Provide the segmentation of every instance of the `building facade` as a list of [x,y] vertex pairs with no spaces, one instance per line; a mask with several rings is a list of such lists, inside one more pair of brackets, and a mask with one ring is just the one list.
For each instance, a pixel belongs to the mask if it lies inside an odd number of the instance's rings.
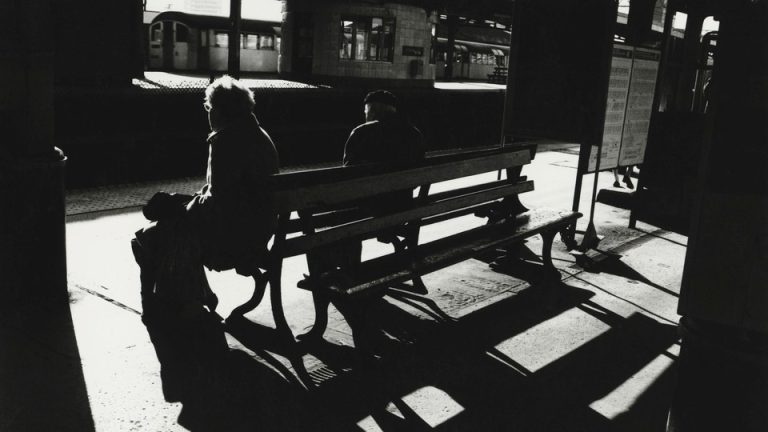
[[388,85],[406,84],[410,86],[433,85],[435,76],[434,51],[437,16],[421,7],[406,4],[374,1],[368,2],[287,0],[283,3],[282,26],[282,40],[277,68],[281,75],[296,77],[313,77],[333,81],[364,79],[370,82],[380,80]]

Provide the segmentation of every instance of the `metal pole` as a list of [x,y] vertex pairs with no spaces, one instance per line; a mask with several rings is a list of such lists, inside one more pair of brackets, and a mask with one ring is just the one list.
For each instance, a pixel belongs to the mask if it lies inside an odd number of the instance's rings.
[[[515,3],[511,6],[512,10],[512,25],[510,39],[510,48],[508,72],[502,115],[500,142],[500,148],[504,147],[507,135],[507,128],[512,121],[507,117],[511,114],[511,109],[514,103],[514,97],[515,71],[512,66],[513,62],[516,66],[519,47],[519,19]],[[502,170],[498,170],[497,180],[501,180],[502,174]],[[514,136],[511,140],[514,141]]]
[[509,64],[508,67],[507,82],[505,92],[505,97],[502,116],[501,135],[501,146],[503,147],[507,133],[507,129],[511,122],[510,117],[513,111],[515,94],[516,66],[518,62],[519,44],[519,24],[520,20],[519,13],[519,8],[515,5],[518,3],[513,3],[512,7],[512,22],[510,38],[510,51],[508,59]]
[[[596,165],[595,169],[588,226],[583,238],[580,247],[582,251],[596,248],[599,243],[600,239],[597,234],[594,224],[594,214],[600,169],[605,117],[605,104],[604,106],[597,127],[594,131],[594,136],[590,137],[590,141],[594,140],[597,141],[597,146]],[[602,68],[606,78],[606,89],[605,100],[607,105],[607,86],[611,70],[613,46],[613,40],[617,11],[617,3],[613,1],[613,6],[611,13],[607,13],[605,18],[608,22],[609,31],[606,32],[606,36]],[[590,152],[592,147],[591,142],[589,142]],[[588,171],[588,160],[587,158],[586,168]],[[580,189],[575,192],[580,194]]]
[[228,74],[236,78],[240,78],[240,71],[241,25],[241,6],[242,0],[230,0],[230,27],[229,36],[228,59]]
[[455,48],[454,46],[455,42],[455,34],[457,29],[458,19],[456,15],[449,14],[447,17],[447,29],[448,33],[447,38],[446,66],[444,79],[448,81],[454,80],[453,79],[454,60],[453,60]]

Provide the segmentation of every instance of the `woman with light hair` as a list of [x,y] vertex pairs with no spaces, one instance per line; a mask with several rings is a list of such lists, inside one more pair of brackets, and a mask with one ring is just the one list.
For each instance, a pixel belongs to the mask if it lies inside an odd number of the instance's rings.
[[205,185],[193,196],[157,192],[144,208],[144,215],[153,223],[137,232],[132,242],[133,251],[140,268],[143,319],[155,341],[160,333],[152,329],[190,329],[189,323],[199,323],[201,316],[211,316],[219,301],[209,287],[204,267],[218,271],[241,267],[255,262],[257,256],[264,252],[276,224],[276,215],[267,177],[278,172],[278,156],[273,142],[253,113],[254,94],[239,81],[226,75],[210,83],[205,92],[204,107],[207,112],[211,132],[207,139],[209,150]]
[[278,172],[278,157],[274,144],[253,113],[254,101],[253,93],[239,81],[225,75],[211,83],[205,91],[204,107],[207,112],[211,131],[208,137],[209,151],[205,185],[193,197],[159,192],[148,202],[143,214],[154,223],[138,232],[133,242],[133,250],[141,269],[143,299],[153,298],[192,307],[196,304],[215,309],[217,301],[206,282],[203,266],[219,271],[235,268],[264,250],[276,223],[271,194],[267,184],[267,177]]

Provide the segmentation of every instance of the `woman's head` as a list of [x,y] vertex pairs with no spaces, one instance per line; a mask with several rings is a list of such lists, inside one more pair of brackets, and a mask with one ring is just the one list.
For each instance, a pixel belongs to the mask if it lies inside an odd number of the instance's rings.
[[212,130],[217,131],[233,120],[243,117],[252,113],[255,104],[253,92],[249,89],[241,82],[225,74],[211,83],[205,90],[205,98],[204,107],[208,113],[209,123]]

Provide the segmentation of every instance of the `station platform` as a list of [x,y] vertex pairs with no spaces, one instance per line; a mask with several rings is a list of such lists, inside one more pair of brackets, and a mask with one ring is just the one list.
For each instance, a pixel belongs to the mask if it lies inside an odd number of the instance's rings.
[[[163,91],[188,89],[193,90],[204,90],[210,82],[211,77],[197,73],[188,73],[153,71],[145,71],[143,79],[132,79],[132,86],[138,89],[146,91]],[[251,89],[315,89],[329,86],[279,78],[276,74],[254,73],[249,74],[245,73],[241,78],[242,82]],[[440,90],[486,90],[505,91],[507,85],[475,81],[435,81],[434,88]],[[214,76],[220,76],[220,72]]]
[[[355,363],[349,327],[332,307],[325,343],[297,352],[274,341],[268,297],[244,322],[226,330],[230,351],[227,375],[218,382],[218,393],[204,403],[164,401],[158,359],[140,318],[139,275],[128,241],[145,222],[139,207],[157,190],[192,193],[202,185],[202,177],[67,191],[67,256],[70,308],[64,312],[30,304],[0,318],[0,407],[0,431],[306,431],[426,431],[640,431],[663,430],[675,380],[675,361],[679,352],[676,309],[687,238],[640,222],[636,230],[627,228],[629,211],[597,203],[594,220],[599,234],[605,236],[599,247],[606,257],[588,271],[578,266],[558,237],[553,248],[553,258],[563,277],[555,299],[543,297],[535,275],[492,271],[486,259],[472,259],[423,278],[429,292],[426,296],[385,297],[374,310],[390,343],[375,367],[362,369]],[[520,196],[524,205],[571,208],[577,158],[572,148],[541,151],[523,173],[535,181],[535,191]],[[304,333],[315,319],[310,293],[293,287],[307,270],[303,256],[285,262],[282,300],[293,334]],[[251,295],[251,281],[231,272],[208,272],[210,284],[221,300],[217,310],[223,317]],[[439,224],[423,231],[424,242],[456,227]],[[365,242],[364,257],[382,253],[386,246]],[[541,241],[535,237],[526,243],[533,259],[541,253]],[[590,202],[592,175],[585,177],[581,203]],[[600,189],[612,189],[612,174],[599,175]],[[469,216],[459,224],[479,223]],[[584,216],[578,226],[583,230],[588,222]],[[580,211],[590,214],[586,203]]]

